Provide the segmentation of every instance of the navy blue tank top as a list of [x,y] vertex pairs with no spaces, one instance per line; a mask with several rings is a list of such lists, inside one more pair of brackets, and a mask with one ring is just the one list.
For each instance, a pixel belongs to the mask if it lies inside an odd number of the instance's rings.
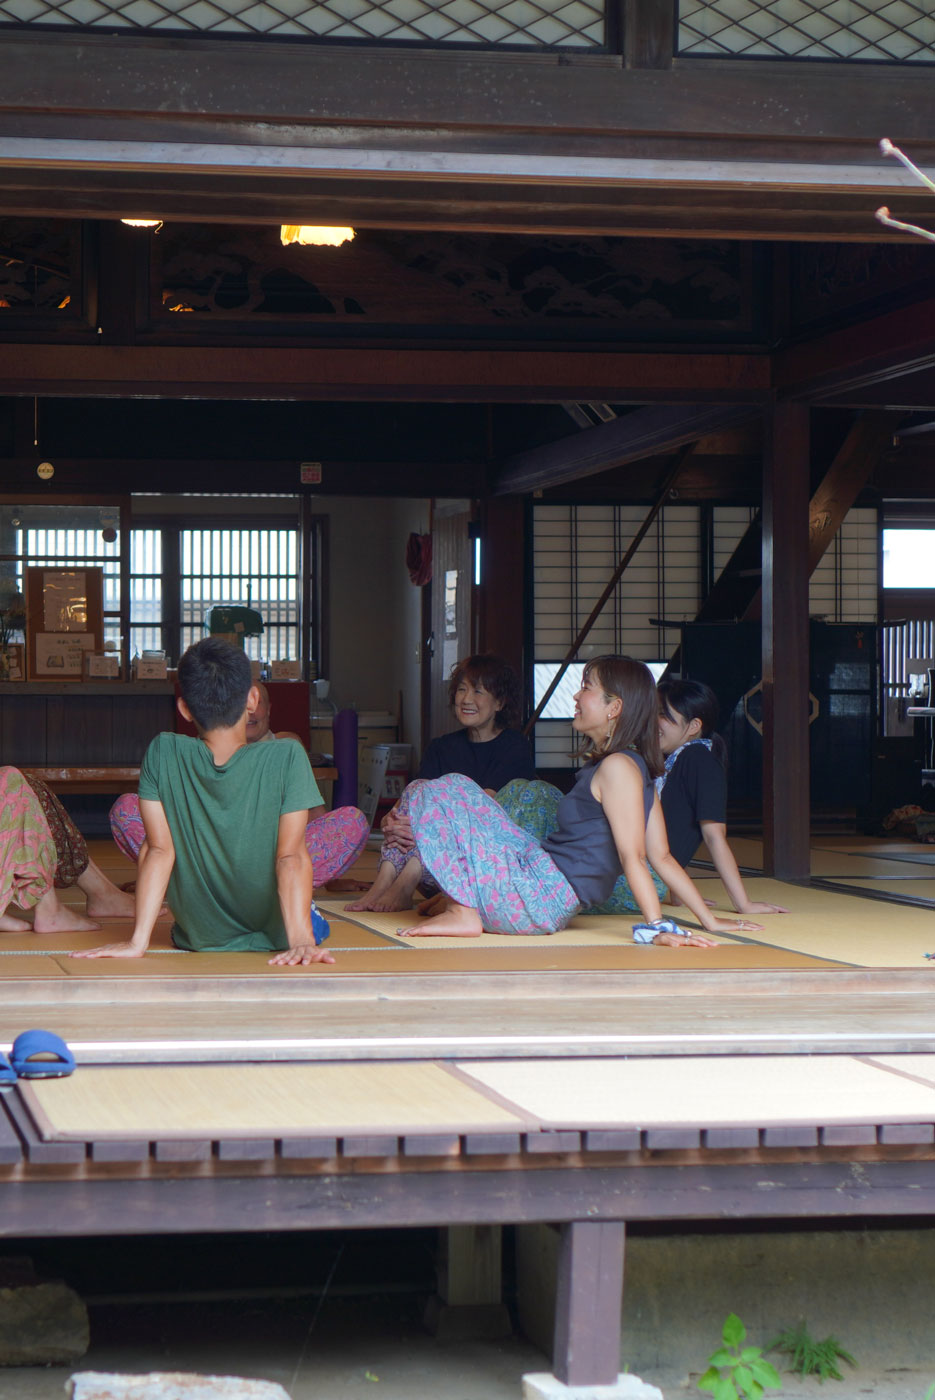
[[[583,906],[602,904],[609,897],[622,869],[612,833],[602,806],[591,793],[591,781],[599,764],[591,762],[582,767],[570,792],[562,798],[557,810],[558,825],[555,831],[542,842],[542,846],[569,883]],[[647,824],[656,794],[644,759],[636,752],[626,751],[624,755],[638,766],[643,782],[644,819]]]

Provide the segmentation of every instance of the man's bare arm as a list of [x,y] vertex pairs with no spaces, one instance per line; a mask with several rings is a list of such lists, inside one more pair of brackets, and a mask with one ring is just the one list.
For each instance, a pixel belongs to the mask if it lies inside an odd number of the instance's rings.
[[306,811],[285,813],[280,817],[275,862],[277,888],[289,949],[270,959],[271,965],[306,965],[314,962],[333,963],[335,958],[316,946],[311,921],[311,910],[313,895],[313,869],[305,844]]
[[133,933],[129,941],[106,945],[83,952],[76,952],[71,956],[93,958],[111,957],[132,958],[142,957],[148,948],[154,925],[161,911],[175,859],[174,844],[162,804],[157,800],[140,799],[140,811],[146,833],[146,839],[140,851],[136,889],[136,915]]

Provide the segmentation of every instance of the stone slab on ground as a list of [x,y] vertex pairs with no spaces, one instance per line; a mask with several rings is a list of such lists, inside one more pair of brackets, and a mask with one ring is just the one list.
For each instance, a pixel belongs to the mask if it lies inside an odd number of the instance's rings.
[[142,1375],[84,1372],[72,1376],[66,1384],[66,1393],[70,1400],[289,1400],[287,1393],[278,1383],[230,1376],[210,1376],[193,1373],[154,1372]]
[[567,1385],[550,1373],[530,1373],[523,1376],[523,1400],[663,1400],[662,1391],[644,1382],[638,1377],[628,1373],[620,1373],[614,1383],[599,1385]]

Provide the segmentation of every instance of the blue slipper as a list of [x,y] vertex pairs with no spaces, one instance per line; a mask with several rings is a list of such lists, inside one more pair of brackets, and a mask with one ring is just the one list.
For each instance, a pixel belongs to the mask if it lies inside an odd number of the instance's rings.
[[[40,1029],[33,1029],[21,1033],[13,1043],[10,1055],[11,1068],[20,1079],[40,1079],[62,1077],[72,1074],[75,1068],[74,1055],[64,1041],[55,1033]],[[45,1058],[34,1059],[34,1055]]]
[[0,1093],[6,1092],[16,1084],[17,1080],[17,1075],[6,1055],[0,1053]]

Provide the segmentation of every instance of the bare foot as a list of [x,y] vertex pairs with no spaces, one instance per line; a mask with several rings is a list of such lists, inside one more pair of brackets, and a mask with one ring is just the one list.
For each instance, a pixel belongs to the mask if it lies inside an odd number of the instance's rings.
[[417,926],[398,928],[396,933],[408,937],[422,937],[439,936],[468,938],[479,937],[484,930],[477,910],[448,900],[448,906],[444,912],[426,920]]
[[59,905],[55,913],[42,912],[41,916],[37,907],[32,930],[38,934],[100,930],[101,925],[68,907]]
[[32,925],[28,921],[4,914],[0,916],[0,932],[32,933]]
[[97,918],[135,918],[135,900],[132,894],[117,887],[93,860],[89,860],[88,865],[77,880],[78,888],[85,894],[87,911],[90,916]]
[[413,897],[418,884],[423,875],[421,864],[417,858],[411,858],[398,874],[390,861],[381,862],[376,881],[365,898],[345,906],[346,910],[368,910],[376,912],[395,912],[411,909]]
[[61,904],[54,888],[50,888],[35,905],[33,920],[33,930],[36,934],[99,930],[100,925],[80,914],[72,908]]
[[134,895],[115,889],[112,894],[93,898],[89,896],[86,905],[88,915],[98,918],[135,918],[136,907]]
[[370,888],[368,893],[359,899],[345,905],[345,911],[367,911],[374,910],[377,906],[375,902],[383,897],[390,889],[396,878],[395,868],[388,860],[380,863],[376,880]]

